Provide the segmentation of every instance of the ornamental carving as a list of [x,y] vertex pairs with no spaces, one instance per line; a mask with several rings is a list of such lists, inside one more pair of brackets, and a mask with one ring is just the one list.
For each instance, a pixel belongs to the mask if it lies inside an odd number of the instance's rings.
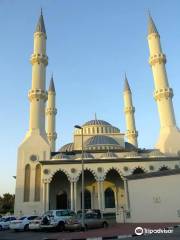
[[159,89],[154,91],[154,99],[157,101],[159,101],[164,98],[169,99],[167,98],[172,98],[173,96],[173,92],[172,88],[162,88],[164,89]]
[[156,64],[157,63],[161,64],[162,63],[166,63],[166,58],[165,54],[161,53],[160,54],[156,54],[152,56],[150,56],[149,61],[150,65],[152,66]]
[[38,53],[39,54],[35,53],[31,55],[31,64],[38,63],[38,64],[43,63],[46,67],[48,64],[48,59],[47,55]]
[[54,114],[55,116],[57,113],[57,109],[55,108],[47,108],[46,111],[46,115],[49,115],[47,114],[52,115]]
[[135,111],[135,107],[131,106],[127,107],[125,107],[124,112],[127,113],[134,113]]
[[31,89],[30,91],[29,89],[28,96],[29,100],[32,101],[34,99],[38,100],[39,99],[44,99],[46,102],[47,98],[47,92],[43,90],[39,89]]

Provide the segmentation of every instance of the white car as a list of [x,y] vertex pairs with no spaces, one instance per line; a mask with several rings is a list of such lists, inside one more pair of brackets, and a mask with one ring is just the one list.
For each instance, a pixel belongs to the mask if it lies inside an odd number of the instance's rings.
[[23,231],[28,231],[29,229],[29,225],[30,221],[31,221],[39,216],[35,216],[33,215],[31,216],[24,216],[20,218],[17,220],[12,221],[10,224],[10,229],[15,230],[13,231],[25,230]]
[[30,221],[29,226],[29,230],[40,230],[40,226],[42,221],[42,217],[38,217],[34,219],[35,220]]
[[6,216],[8,217],[4,217],[0,219],[0,231],[4,230],[9,229],[9,228],[11,221],[15,220],[17,219],[13,216]]
[[60,209],[58,210],[50,210],[44,214],[42,218],[41,229],[50,229],[55,228],[59,231],[63,231],[65,228],[65,223],[66,221],[76,215],[75,214],[73,211],[69,210]]

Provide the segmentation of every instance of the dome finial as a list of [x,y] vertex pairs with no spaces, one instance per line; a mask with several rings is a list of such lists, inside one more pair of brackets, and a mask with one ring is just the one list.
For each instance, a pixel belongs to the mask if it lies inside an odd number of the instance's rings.
[[95,121],[97,121],[97,115],[95,111]]

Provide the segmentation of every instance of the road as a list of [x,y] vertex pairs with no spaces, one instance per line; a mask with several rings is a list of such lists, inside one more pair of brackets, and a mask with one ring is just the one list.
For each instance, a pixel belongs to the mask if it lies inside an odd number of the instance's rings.
[[[47,239],[52,240],[65,240],[89,238],[105,236],[106,238],[109,237],[108,240],[110,240],[111,236],[128,234],[133,233],[132,230],[134,229],[134,225],[127,225],[117,224],[113,226],[112,226],[107,229],[99,229],[89,230],[86,232],[61,232],[63,233],[55,232],[15,232],[10,230],[2,231],[0,233],[0,240],[43,240]],[[127,240],[129,239],[138,240],[179,240],[180,238],[180,227],[176,228],[175,228],[173,233],[169,234],[153,234],[145,236],[141,236],[130,238],[122,238],[120,239]]]

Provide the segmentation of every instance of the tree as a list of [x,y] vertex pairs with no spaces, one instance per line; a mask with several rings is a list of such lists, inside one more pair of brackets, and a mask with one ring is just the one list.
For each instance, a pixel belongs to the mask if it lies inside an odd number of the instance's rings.
[[13,194],[12,194],[7,193],[3,194],[3,196],[0,196],[0,211],[1,213],[14,212],[14,205],[15,195]]

